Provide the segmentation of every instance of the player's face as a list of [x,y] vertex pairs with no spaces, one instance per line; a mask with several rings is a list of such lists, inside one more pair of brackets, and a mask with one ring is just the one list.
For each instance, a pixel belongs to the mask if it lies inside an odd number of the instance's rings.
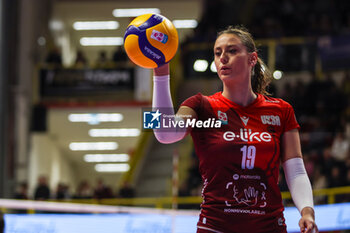
[[225,81],[228,79],[242,79],[250,77],[252,67],[255,65],[254,61],[256,53],[249,53],[246,48],[242,43],[239,37],[234,34],[223,34],[217,38],[214,47],[214,59],[217,71],[218,74],[221,80]]

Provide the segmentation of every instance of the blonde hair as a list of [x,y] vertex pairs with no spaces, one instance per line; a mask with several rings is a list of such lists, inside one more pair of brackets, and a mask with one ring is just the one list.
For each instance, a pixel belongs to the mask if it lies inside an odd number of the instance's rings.
[[[257,61],[252,72],[251,82],[253,91],[256,93],[263,94],[269,94],[266,89],[267,87],[270,83],[272,79],[271,78],[271,74],[269,70],[261,58],[258,57]],[[245,27],[241,26],[229,26],[224,30],[223,30],[219,32],[218,31],[217,38],[222,35],[225,34],[233,34],[240,38],[240,39],[242,43],[246,48],[249,53],[256,52],[257,52],[256,46],[252,36]]]

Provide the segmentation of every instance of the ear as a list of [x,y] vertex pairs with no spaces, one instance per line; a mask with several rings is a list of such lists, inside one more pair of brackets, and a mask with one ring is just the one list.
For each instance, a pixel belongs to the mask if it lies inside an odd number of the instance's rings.
[[258,58],[257,52],[252,52],[251,54],[250,52],[249,63],[252,67],[254,67],[257,62]]

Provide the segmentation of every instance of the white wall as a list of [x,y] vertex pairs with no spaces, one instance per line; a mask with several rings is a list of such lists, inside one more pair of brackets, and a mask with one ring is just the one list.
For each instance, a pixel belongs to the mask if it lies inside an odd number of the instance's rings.
[[29,175],[28,179],[29,187],[29,196],[32,197],[34,191],[37,184],[37,180],[40,175],[44,175],[47,176],[49,185],[52,192],[52,195],[58,183],[61,182],[68,184],[71,187],[76,185],[74,173],[74,169],[73,165],[69,163],[69,160],[65,159],[51,138],[47,134],[43,133],[33,133],[31,136],[31,145],[29,165]]

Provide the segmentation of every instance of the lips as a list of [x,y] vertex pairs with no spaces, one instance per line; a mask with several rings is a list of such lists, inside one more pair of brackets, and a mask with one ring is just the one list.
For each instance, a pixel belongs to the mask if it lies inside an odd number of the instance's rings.
[[229,67],[225,66],[221,67],[220,70],[221,74],[226,74],[230,73],[231,69]]

